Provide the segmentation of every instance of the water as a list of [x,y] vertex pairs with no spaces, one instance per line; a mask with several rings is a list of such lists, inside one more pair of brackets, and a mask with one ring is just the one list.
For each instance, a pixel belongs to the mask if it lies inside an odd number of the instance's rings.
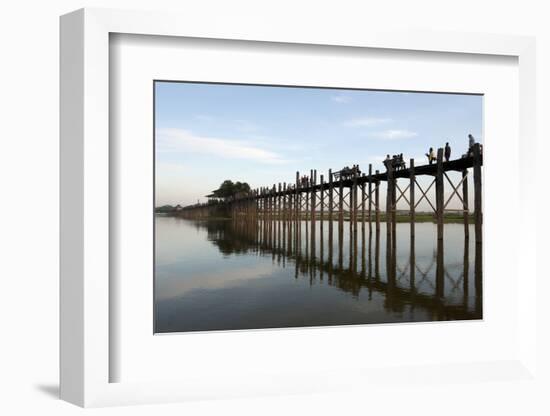
[[[355,235],[346,222],[340,234],[337,223],[333,223],[332,243],[329,222],[317,222],[312,239],[311,224],[301,223],[299,237],[288,223],[274,222],[271,231],[259,223],[235,223],[231,220],[195,221],[172,217],[156,216],[155,313],[156,332],[174,332],[406,322],[475,319],[482,318],[481,247],[476,248],[473,237],[465,241],[463,224],[445,224],[445,241],[437,247],[436,226],[430,223],[417,223],[413,252],[411,244],[409,223],[396,224],[395,250],[387,245],[385,224],[381,224],[378,242],[374,228],[370,239],[367,223],[363,234],[360,222]],[[475,235],[472,225],[470,235]]]

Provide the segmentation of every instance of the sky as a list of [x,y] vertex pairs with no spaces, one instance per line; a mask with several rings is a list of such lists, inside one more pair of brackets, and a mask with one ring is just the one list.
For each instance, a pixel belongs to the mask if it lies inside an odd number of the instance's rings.
[[[469,133],[482,143],[482,118],[483,96],[474,95],[311,88],[169,82],[156,82],[155,87],[155,135],[156,205],[175,204],[187,205],[206,201],[205,196],[227,179],[249,183],[254,188],[286,182],[294,184],[296,171],[307,174],[314,168],[327,179],[329,167],[336,171],[347,165],[359,164],[363,172],[367,172],[369,163],[373,163],[373,170],[385,171],[382,162],[387,154],[403,153],[405,161],[414,158],[416,166],[428,163],[425,154],[431,146],[435,149],[449,143],[452,150],[451,159],[459,158],[467,149]],[[430,178],[423,178],[421,184],[429,185]],[[447,186],[446,193],[450,196],[451,187]]]

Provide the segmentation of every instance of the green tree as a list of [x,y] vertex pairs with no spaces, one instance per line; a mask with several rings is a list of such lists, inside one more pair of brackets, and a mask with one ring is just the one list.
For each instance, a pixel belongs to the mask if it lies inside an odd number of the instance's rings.
[[209,198],[215,198],[222,199],[226,200],[232,198],[237,194],[248,193],[250,192],[250,187],[248,183],[244,182],[234,182],[230,180],[225,180],[220,186],[209,195],[206,196]]

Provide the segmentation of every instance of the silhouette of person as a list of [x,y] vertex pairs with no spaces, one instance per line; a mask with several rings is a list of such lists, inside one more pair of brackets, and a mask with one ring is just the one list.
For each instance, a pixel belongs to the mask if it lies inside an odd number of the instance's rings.
[[390,156],[388,153],[387,156],[385,160],[384,159],[383,163],[386,168],[389,168],[390,165],[389,165],[391,161]]
[[447,141],[445,147],[444,152],[444,156],[446,161],[448,162],[450,160],[451,154],[451,148],[448,142]]
[[471,151],[473,147],[475,144],[475,138],[470,134],[468,135],[469,141],[469,150]]
[[429,151],[426,155],[428,159],[429,164],[432,164],[433,161],[436,160],[436,159],[435,153],[432,147],[430,147]]

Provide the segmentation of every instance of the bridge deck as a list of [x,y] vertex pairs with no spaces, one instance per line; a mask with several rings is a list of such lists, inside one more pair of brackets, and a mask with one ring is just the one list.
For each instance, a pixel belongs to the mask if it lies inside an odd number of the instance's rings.
[[[454,171],[461,172],[466,169],[474,167],[474,157],[465,157],[442,163],[443,172]],[[365,174],[354,179],[347,179],[341,181],[343,187],[351,187],[356,180],[358,186],[369,182],[374,183],[388,181],[388,174],[385,172],[369,176]],[[415,176],[419,176],[428,175],[435,176],[437,172],[437,163],[415,166],[414,171]],[[296,189],[292,188],[285,191],[274,191],[249,197],[244,199],[255,199],[286,195],[292,195],[296,193]],[[327,181],[322,184],[317,184],[310,186],[299,187],[297,192],[301,193],[314,191],[327,190],[330,188],[330,183]],[[394,178],[410,178],[411,172],[410,168],[394,170]],[[333,188],[340,187],[340,180],[333,181]],[[482,156],[481,161],[482,164]]]

